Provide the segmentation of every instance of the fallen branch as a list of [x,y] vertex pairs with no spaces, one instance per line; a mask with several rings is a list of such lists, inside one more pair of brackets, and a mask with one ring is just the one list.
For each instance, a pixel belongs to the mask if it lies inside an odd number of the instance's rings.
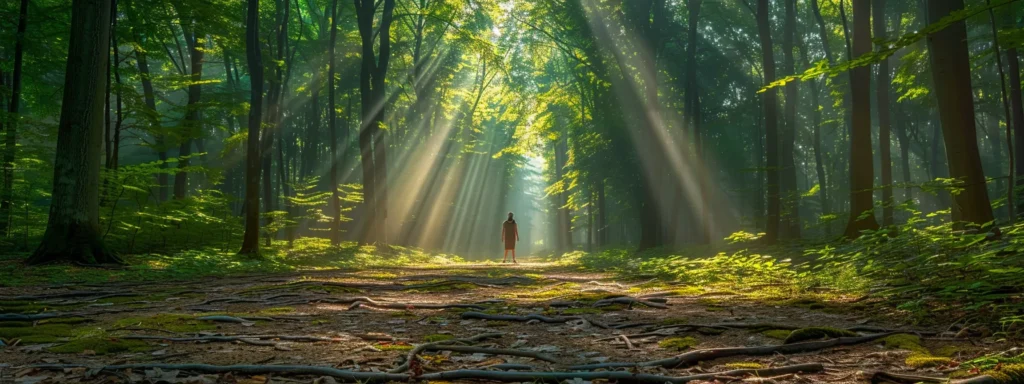
[[564,323],[569,321],[583,319],[579,317],[549,317],[537,314],[532,314],[523,316],[517,315],[504,315],[488,314],[477,312],[465,312],[461,314],[461,318],[466,319],[478,319],[500,321],[511,321],[524,322],[534,320],[546,323]]
[[116,371],[129,369],[140,371],[154,369],[165,371],[186,371],[210,374],[234,373],[248,375],[283,374],[325,376],[348,382],[404,382],[413,380],[438,381],[465,380],[515,382],[558,382],[577,379],[588,380],[610,380],[640,384],[685,383],[698,380],[710,380],[717,377],[774,376],[795,373],[816,373],[825,370],[821,364],[806,364],[764,369],[744,369],[722,372],[673,377],[650,374],[640,374],[624,371],[584,372],[549,372],[527,371],[511,372],[487,370],[459,370],[431,373],[418,376],[400,373],[364,372],[344,370],[328,367],[292,365],[230,365],[141,363],[137,364],[112,365],[97,367],[75,364],[51,364],[31,365],[30,368],[46,370],[63,370],[71,368],[88,368],[90,372]]
[[669,358],[651,361],[631,363],[625,362],[614,362],[572,366],[571,370],[589,371],[599,369],[635,367],[648,367],[657,366],[667,368],[673,368],[683,366],[690,366],[700,362],[709,361],[720,358],[735,356],[751,356],[772,355],[777,353],[787,354],[807,352],[845,345],[851,345],[869,342],[891,335],[891,332],[871,335],[855,337],[843,337],[832,339],[788,344],[753,347],[737,347],[697,350],[685,353]]
[[627,347],[628,350],[632,350],[635,349],[633,345],[628,336],[624,335],[619,335],[620,337],[624,342]]
[[498,333],[486,333],[466,338],[445,340],[429,343],[422,344],[418,345],[408,352],[403,363],[389,371],[389,373],[403,373],[408,371],[410,365],[417,355],[428,348],[441,345],[446,345],[458,343],[465,343],[476,342],[491,338],[499,338],[504,334]]

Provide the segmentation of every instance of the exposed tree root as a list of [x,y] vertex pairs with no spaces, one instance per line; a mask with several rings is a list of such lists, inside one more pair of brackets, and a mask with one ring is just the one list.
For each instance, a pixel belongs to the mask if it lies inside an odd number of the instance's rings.
[[54,299],[65,298],[75,298],[100,296],[112,294],[117,294],[117,292],[109,291],[94,291],[84,290],[82,291],[75,291],[49,294],[35,295],[26,295],[7,297],[0,297],[0,300],[11,301],[34,301]]
[[459,308],[483,310],[488,307],[476,304],[441,304],[419,303],[388,303],[376,301],[367,297],[352,298],[353,302],[349,309],[355,309],[364,305],[379,308],[406,310],[407,309],[440,309]]
[[488,314],[477,312],[465,312],[460,315],[464,319],[478,319],[500,321],[510,321],[525,322],[535,320],[546,323],[563,323],[574,320],[581,320],[581,317],[549,317],[537,314],[532,314],[523,316],[515,315],[502,315]]
[[778,353],[785,354],[808,352],[839,346],[858,344],[877,340],[893,334],[891,332],[871,335],[855,337],[843,337],[832,339],[788,344],[753,347],[737,347],[697,350],[685,353],[669,358],[651,361],[633,363],[623,362],[614,362],[572,366],[571,370],[590,370],[616,368],[660,366],[666,368],[671,368],[683,366],[690,366],[703,361],[709,361],[720,358],[735,356],[751,356],[770,355]]
[[375,383],[392,381],[401,382],[413,380],[436,381],[447,380],[484,380],[508,382],[559,382],[578,378],[584,380],[613,380],[623,383],[655,384],[670,383],[685,383],[698,380],[709,380],[719,377],[774,376],[795,373],[815,373],[823,371],[823,365],[814,363],[764,369],[744,369],[713,373],[707,373],[677,377],[635,373],[623,371],[587,372],[559,372],[468,370],[459,370],[430,373],[417,376],[399,373],[363,372],[344,370],[327,367],[291,365],[233,365],[225,366],[202,364],[129,364],[98,367],[70,364],[46,364],[29,366],[36,369],[55,370],[84,367],[95,373],[106,371],[159,369],[165,371],[179,370],[211,374],[236,373],[249,375],[282,374],[328,376],[347,382]]
[[667,305],[648,300],[646,301],[631,297],[616,297],[600,300],[599,300],[592,305],[595,307],[601,307],[619,304],[629,305],[631,307],[635,304],[640,304],[649,307],[662,309],[666,309]]
[[0,314],[0,321],[34,321],[58,318],[62,318],[81,317],[86,318],[97,315],[130,312],[144,311],[158,308],[156,307],[143,307],[141,308],[127,308],[81,312],[46,312],[35,314],[20,314],[14,313]]
[[552,357],[539,352],[520,350],[506,349],[490,348],[467,346],[441,345],[430,345],[423,349],[425,351],[450,351],[464,353],[477,353],[495,355],[501,355],[527,357],[552,363],[559,362]]
[[342,339],[335,338],[311,336],[271,335],[246,335],[224,336],[177,337],[171,337],[140,335],[127,335],[119,337],[120,339],[153,340],[172,342],[240,342],[257,345],[267,345],[272,346],[277,344],[272,342],[267,343],[263,342],[256,344],[252,341],[263,340],[277,340],[299,342],[340,342]]
[[403,373],[409,370],[410,364],[416,357],[420,353],[434,346],[447,345],[459,343],[470,343],[492,338],[499,338],[504,335],[500,333],[486,333],[466,338],[445,340],[429,343],[422,344],[418,345],[408,352],[403,363],[389,371],[389,373]]
[[953,380],[943,377],[938,377],[914,375],[892,373],[879,371],[874,373],[869,380],[873,384],[892,383],[901,384],[934,383],[967,384],[1008,384],[987,375],[983,375],[961,380]]

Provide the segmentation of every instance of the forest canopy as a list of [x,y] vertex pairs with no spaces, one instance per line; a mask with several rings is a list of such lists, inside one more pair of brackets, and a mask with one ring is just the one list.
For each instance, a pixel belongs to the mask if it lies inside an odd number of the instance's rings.
[[769,246],[780,241],[852,239],[868,233],[941,225],[1000,236],[1020,211],[1015,175],[1020,174],[1024,141],[1018,48],[1023,42],[1018,1],[674,0],[354,0],[276,0],[72,1],[24,0],[0,5],[3,178],[0,219],[3,247],[32,254],[30,263],[67,259],[88,263],[123,262],[119,255],[174,252],[189,249],[234,249],[258,259],[260,251],[359,244],[392,244],[480,259],[493,251],[498,223],[511,210],[520,226],[523,253],[560,255],[575,250],[676,248],[747,236]]

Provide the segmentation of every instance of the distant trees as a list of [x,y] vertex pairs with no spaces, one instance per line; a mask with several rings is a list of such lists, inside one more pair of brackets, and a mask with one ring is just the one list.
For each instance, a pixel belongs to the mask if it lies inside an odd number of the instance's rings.
[[105,263],[120,263],[121,259],[105,248],[101,235],[99,217],[100,164],[104,123],[104,108],[105,78],[109,55],[110,12],[111,4],[110,0],[73,0],[72,5],[71,30],[57,141],[52,198],[46,230],[40,245],[28,260],[28,264],[39,264],[62,259],[90,264]]
[[2,192],[0,190],[0,235],[9,235],[13,202],[14,164],[16,152],[18,126],[19,122],[19,109],[21,98],[22,77],[25,39],[28,17],[29,0],[21,0],[19,10],[12,76],[11,77],[11,97],[8,104],[7,119],[0,118],[0,129],[4,130],[4,141],[2,158],[3,178]]

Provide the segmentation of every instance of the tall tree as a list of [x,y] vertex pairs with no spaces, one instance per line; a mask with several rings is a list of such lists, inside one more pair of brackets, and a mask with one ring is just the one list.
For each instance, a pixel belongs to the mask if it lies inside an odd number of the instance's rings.
[[[766,169],[767,175],[767,213],[765,241],[769,243],[775,242],[779,237],[780,213],[781,207],[779,189],[779,142],[778,131],[777,90],[773,88],[763,93],[763,99],[765,134]],[[761,47],[764,78],[765,86],[776,80],[775,62],[772,41],[768,0],[758,0],[756,18]]]
[[[852,106],[850,152],[850,206],[849,219],[845,233],[848,238],[858,237],[861,231],[878,229],[878,224],[875,218],[873,203],[873,189],[874,173],[871,141],[870,96],[870,67],[861,66],[851,70],[851,100]],[[857,57],[867,54],[871,51],[871,31],[870,14],[871,0],[853,0],[854,31],[853,36],[853,55]]]
[[330,139],[330,173],[329,177],[331,193],[330,207],[332,215],[330,231],[330,237],[332,244],[336,245],[340,244],[341,238],[340,230],[341,222],[340,197],[338,191],[339,186],[338,175],[338,167],[339,159],[337,151],[338,142],[337,137],[337,122],[335,77],[337,61],[335,54],[336,49],[337,29],[336,21],[337,17],[337,0],[331,0],[331,6],[330,11],[331,15],[328,53],[328,93],[329,97],[328,108],[328,123]]
[[242,244],[239,254],[255,257],[259,257],[259,196],[261,159],[260,152],[260,134],[262,119],[263,91],[263,67],[260,50],[259,27],[259,0],[247,0],[245,40],[246,54],[250,80],[250,95],[247,144],[246,149],[245,196],[245,230]]
[[11,87],[11,98],[8,104],[8,122],[0,121],[0,127],[6,126],[4,141],[3,159],[3,189],[0,195],[0,234],[9,234],[11,223],[11,213],[13,202],[14,161],[15,161],[17,138],[17,129],[19,121],[19,108],[21,96],[22,72],[24,53],[24,43],[27,24],[28,0],[22,0],[20,4],[14,58],[14,64]]
[[[1015,155],[1014,174],[1018,183],[1024,174],[1024,100],[1022,100],[1022,95],[1020,69],[1017,47],[1014,45],[1009,45],[1006,52],[1008,64],[1009,80],[1010,107],[1011,111],[1014,136],[1013,146]],[[1015,7],[1010,5],[1004,14],[1010,27],[1015,27],[1016,17]],[[1024,212],[1024,196],[1016,196],[1018,204],[1016,212]]]
[[[893,213],[894,209],[891,146],[890,81],[889,61],[885,59],[878,62],[878,70],[875,80],[876,102],[878,109],[879,139],[879,148],[882,196],[882,226],[893,226]],[[886,9],[886,0],[873,0],[873,29],[875,41],[883,41],[887,38]]]
[[698,31],[698,23],[703,0],[689,0],[687,4],[688,16],[688,25],[686,53],[686,85],[684,97],[685,105],[685,119],[694,133],[697,164],[697,168],[700,173],[700,214],[701,232],[699,242],[706,244],[711,242],[710,213],[709,204],[707,172],[704,162],[704,154],[702,142],[700,100],[699,86],[697,81],[698,67],[696,55],[699,36]]
[[[781,236],[785,238],[799,238],[801,225],[799,211],[799,200],[800,196],[797,186],[797,172],[795,160],[795,149],[796,133],[798,129],[798,121],[796,112],[799,98],[797,82],[790,82],[785,86],[784,129],[781,135],[780,153],[781,157],[781,193],[783,204]],[[796,0],[784,0],[785,16],[783,36],[783,72],[787,75],[795,74],[794,42],[796,31]]]
[[[962,190],[954,196],[953,210],[953,220],[981,225],[994,220],[976,138],[976,130],[966,29],[965,22],[961,20],[953,23],[940,31],[930,34],[927,39],[935,93],[942,129],[950,175]],[[927,1],[927,22],[932,25],[945,17],[964,8],[963,0]]]
[[[386,107],[386,88],[385,79],[389,68],[391,51],[390,32],[396,0],[383,0],[383,11],[377,32],[373,27],[376,11],[376,2],[372,0],[354,0],[361,43],[361,70],[360,74],[361,120],[359,143],[362,164],[364,207],[364,234],[360,240],[365,243],[386,242],[387,196],[387,147],[386,132],[382,129]],[[379,36],[379,54],[374,52],[374,36]]]
[[190,164],[191,149],[193,144],[193,139],[199,137],[201,130],[200,110],[201,86],[203,69],[204,53],[203,41],[205,37],[202,23],[198,22],[197,9],[185,3],[178,3],[176,8],[180,18],[180,23],[189,54],[190,63],[189,68],[189,77],[188,96],[179,149],[178,170],[175,175],[173,189],[174,199],[182,199],[186,196],[187,188],[187,169]]
[[[1003,68],[999,40],[997,23],[993,9],[989,7],[989,12],[993,41],[993,50],[1000,80],[1001,90],[1001,100],[1004,111],[1005,131],[1005,135],[1007,142],[1009,172],[1009,182],[1007,192],[1007,199],[1008,217],[1010,224],[1014,223],[1016,217],[1015,212],[1015,205],[1014,201],[1015,189],[1014,149],[1012,139],[1012,131],[1010,117],[1010,110],[1009,103],[1007,99],[1006,78]],[[991,0],[986,0],[986,5],[991,5]]]
[[100,165],[104,120],[104,77],[109,58],[109,29],[111,1],[107,0],[73,0],[72,6],[71,29],[57,142],[51,205],[46,230],[39,246],[28,260],[28,264],[38,264],[64,259],[90,264],[105,263],[122,263],[121,259],[104,248],[99,223],[99,203]]

